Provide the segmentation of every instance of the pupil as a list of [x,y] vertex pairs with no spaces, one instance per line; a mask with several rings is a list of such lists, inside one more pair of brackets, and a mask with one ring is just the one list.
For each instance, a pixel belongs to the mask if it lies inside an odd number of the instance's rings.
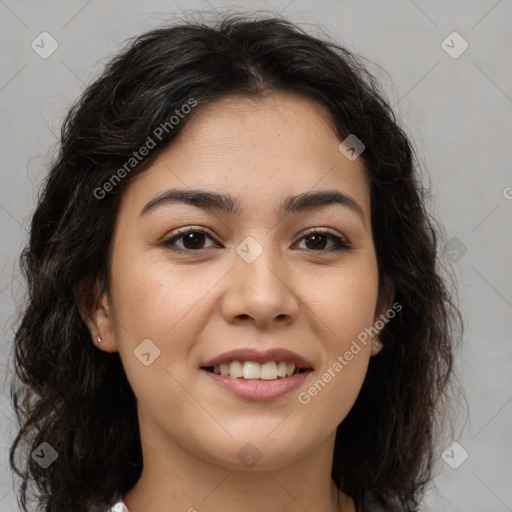
[[[183,242],[185,247],[188,248],[196,248],[197,250],[196,244],[202,245],[200,243],[200,238],[204,236],[202,233],[194,232],[190,232],[192,233],[187,233],[184,237]],[[192,243],[192,247],[187,247],[187,243],[188,244]]]
[[[312,234],[307,237],[306,240],[313,240],[313,244],[312,244],[314,249],[322,249],[325,244],[325,236],[320,234]],[[324,239],[323,241],[324,243],[319,239]],[[307,247],[310,248],[312,247]]]
[[[183,241],[185,248],[193,248],[197,249],[201,245],[201,241],[204,236],[202,233],[196,232],[191,232],[184,235]],[[308,249],[323,249],[325,245],[325,236],[321,234],[313,234],[306,237]]]

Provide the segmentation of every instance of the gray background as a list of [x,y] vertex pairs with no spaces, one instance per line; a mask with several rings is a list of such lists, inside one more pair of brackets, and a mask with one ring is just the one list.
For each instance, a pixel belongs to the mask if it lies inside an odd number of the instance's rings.
[[[512,310],[511,250],[512,188],[511,157],[512,107],[512,0],[458,1],[328,1],[279,0],[243,3],[243,9],[263,9],[280,12],[314,32],[309,24],[320,25],[330,36],[370,60],[370,70],[380,79],[403,126],[415,142],[421,161],[430,172],[433,196],[431,207],[445,226],[448,249],[443,252],[452,259],[467,328],[458,364],[469,406],[468,416],[462,415],[456,440],[470,456],[455,470],[440,458],[439,473],[422,510],[441,512],[512,512],[511,462],[512,450],[512,345],[510,341]],[[12,367],[10,359],[12,334],[23,290],[16,260],[27,235],[27,226],[49,158],[56,149],[58,131],[65,111],[125,39],[155,26],[184,9],[198,10],[237,5],[220,2],[123,1],[30,1],[0,0],[1,72],[0,76],[1,128],[1,180],[0,205],[1,246],[0,261],[0,306],[3,358],[0,403],[1,438],[0,477],[0,512],[18,510],[6,453],[15,432],[8,391]],[[31,43],[45,30],[58,42],[58,49],[45,60],[32,49]],[[456,30],[470,46],[454,59],[444,49],[459,53],[462,44],[451,35],[442,46],[442,42]],[[448,452],[456,463],[462,453],[460,448]]]

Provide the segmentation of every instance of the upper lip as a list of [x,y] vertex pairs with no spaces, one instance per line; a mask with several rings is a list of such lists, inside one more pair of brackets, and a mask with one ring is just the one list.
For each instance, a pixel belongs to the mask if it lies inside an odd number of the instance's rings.
[[290,350],[282,348],[275,348],[262,351],[249,348],[239,348],[221,354],[203,364],[202,367],[209,367],[216,366],[234,361],[238,361],[242,362],[247,361],[256,362],[260,364],[273,361],[291,363],[297,367],[303,369],[312,369],[311,363],[300,355]]

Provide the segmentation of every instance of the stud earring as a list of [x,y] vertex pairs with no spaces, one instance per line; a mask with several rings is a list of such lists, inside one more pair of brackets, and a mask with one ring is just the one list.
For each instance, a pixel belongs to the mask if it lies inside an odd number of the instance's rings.
[[98,336],[97,338],[97,342],[100,343],[102,342],[102,340],[101,336]]
[[381,350],[383,346],[383,344],[380,340],[376,339],[373,339],[372,342],[372,344],[376,349]]

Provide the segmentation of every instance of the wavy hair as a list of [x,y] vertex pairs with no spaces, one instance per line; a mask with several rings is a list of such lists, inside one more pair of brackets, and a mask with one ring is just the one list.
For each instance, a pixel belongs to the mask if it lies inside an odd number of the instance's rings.
[[[93,306],[108,286],[113,230],[122,192],[133,177],[147,169],[162,150],[170,145],[200,107],[228,95],[260,99],[277,91],[302,95],[326,107],[334,131],[341,140],[354,133],[367,147],[361,156],[370,182],[372,228],[378,263],[380,287],[385,276],[395,284],[394,300],[402,306],[401,313],[382,330],[383,350],[371,359],[363,386],[353,408],[338,427],[331,475],[338,488],[353,498],[359,511],[374,502],[386,510],[413,512],[418,509],[438,457],[438,442],[448,416],[458,328],[462,331],[461,315],[444,272],[438,249],[441,230],[427,209],[428,189],[421,183],[418,160],[412,145],[396,118],[379,82],[353,52],[326,37],[313,36],[283,17],[230,13],[208,23],[203,20],[187,20],[153,29],[127,41],[70,109],[62,125],[60,144],[40,191],[30,225],[30,234],[19,261],[28,288],[14,334],[14,377],[11,384],[11,400],[20,427],[10,449],[10,466],[22,480],[16,498],[26,512],[28,485],[34,486],[38,509],[46,512],[83,511],[111,502],[134,486],[142,472],[142,454],[135,398],[118,355],[96,349],[78,305]],[[98,190],[145,142],[164,123],[192,97],[198,102],[193,112],[173,128],[163,132],[158,144],[119,184],[98,198]],[[45,441],[59,454],[57,460],[45,469],[31,455]]]

